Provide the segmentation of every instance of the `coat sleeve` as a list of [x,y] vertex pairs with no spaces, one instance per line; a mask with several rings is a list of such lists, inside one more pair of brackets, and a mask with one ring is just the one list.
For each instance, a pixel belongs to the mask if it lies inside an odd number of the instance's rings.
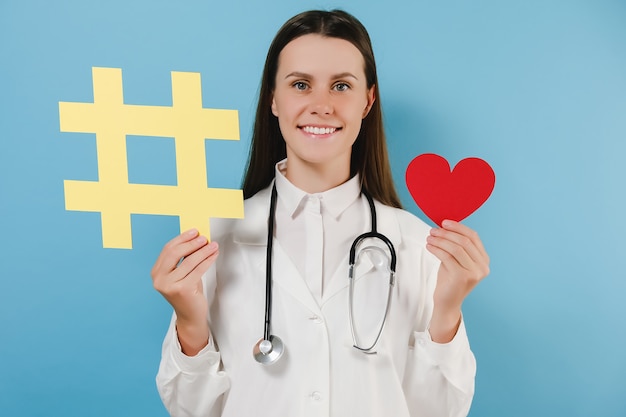
[[473,399],[476,364],[474,356],[470,349],[463,320],[452,342],[445,344],[439,344],[432,341],[428,332],[414,332],[414,346],[410,349],[404,381],[404,389],[411,416],[452,417],[467,417]]
[[463,318],[455,336],[449,343],[441,344],[432,341],[428,328],[433,307],[432,295],[436,284],[437,267],[432,270],[428,280],[426,296],[423,300],[426,306],[425,311],[427,320],[417,320],[416,330],[411,339],[403,385],[411,416],[448,417],[467,417],[473,399],[476,368],[476,362],[468,341]]
[[[156,379],[158,392],[166,408],[172,417],[217,417],[221,416],[223,397],[230,387],[230,381],[226,373],[220,369],[221,363],[220,353],[216,351],[212,338],[209,340],[209,344],[195,356],[191,357],[187,356],[182,352],[176,331],[176,317],[174,313],[163,343],[161,360]],[[204,289],[206,294],[210,294],[209,303],[215,288],[207,288],[207,282],[212,283],[214,279],[206,279],[216,273],[212,267],[203,278]]]

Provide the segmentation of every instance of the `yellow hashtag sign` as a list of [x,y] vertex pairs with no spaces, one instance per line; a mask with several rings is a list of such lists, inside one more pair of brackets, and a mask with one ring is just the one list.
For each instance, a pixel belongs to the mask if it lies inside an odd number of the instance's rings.
[[[172,72],[172,106],[148,106],[123,104],[122,69],[114,68],[92,68],[94,103],[59,102],[60,126],[61,132],[80,132],[95,133],[98,165],[98,181],[64,181],[66,210],[101,212],[103,248],[132,248],[131,214],[178,215],[181,229],[197,228],[205,237],[210,238],[209,217],[243,218],[243,194],[241,190],[208,188],[205,152],[205,139],[240,140],[237,110],[205,109],[202,105],[200,73]],[[128,177],[126,135],[175,137],[177,185],[129,184]]]

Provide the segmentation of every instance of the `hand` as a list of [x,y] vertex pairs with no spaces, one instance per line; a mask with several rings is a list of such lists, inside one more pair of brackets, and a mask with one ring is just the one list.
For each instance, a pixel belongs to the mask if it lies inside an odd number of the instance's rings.
[[442,343],[449,342],[455,336],[460,320],[462,303],[467,296],[481,280],[489,274],[489,257],[477,233],[463,224],[449,220],[444,220],[441,228],[434,228],[428,237],[426,248],[441,261],[434,297],[434,308],[430,328],[431,337],[434,341]]
[[207,322],[208,304],[207,300],[203,293],[201,277],[215,261],[219,253],[217,242],[209,243],[205,236],[199,236],[197,230],[193,229],[187,231],[176,237],[166,244],[156,261],[151,272],[154,288],[163,295],[175,310],[177,318],[176,324],[180,343],[184,353],[188,355],[194,355],[208,343],[209,331]]

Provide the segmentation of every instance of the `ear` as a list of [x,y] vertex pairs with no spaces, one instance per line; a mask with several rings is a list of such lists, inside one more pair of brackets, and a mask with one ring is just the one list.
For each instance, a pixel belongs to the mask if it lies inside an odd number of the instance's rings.
[[376,86],[374,85],[368,90],[367,95],[367,104],[364,110],[362,118],[364,119],[368,114],[372,107],[375,101],[375,90]]
[[271,110],[274,115],[274,116],[278,117],[278,113],[276,103],[274,96],[272,96],[272,99]]

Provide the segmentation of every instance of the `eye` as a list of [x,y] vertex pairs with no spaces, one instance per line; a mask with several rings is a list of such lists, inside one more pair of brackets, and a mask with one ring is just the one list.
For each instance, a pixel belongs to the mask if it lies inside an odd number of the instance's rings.
[[305,91],[308,87],[308,86],[305,82],[301,81],[296,81],[298,82],[293,83],[293,86],[296,90],[301,91]]
[[342,82],[335,84],[333,87],[336,91],[341,92],[349,90],[351,88],[349,84]]

